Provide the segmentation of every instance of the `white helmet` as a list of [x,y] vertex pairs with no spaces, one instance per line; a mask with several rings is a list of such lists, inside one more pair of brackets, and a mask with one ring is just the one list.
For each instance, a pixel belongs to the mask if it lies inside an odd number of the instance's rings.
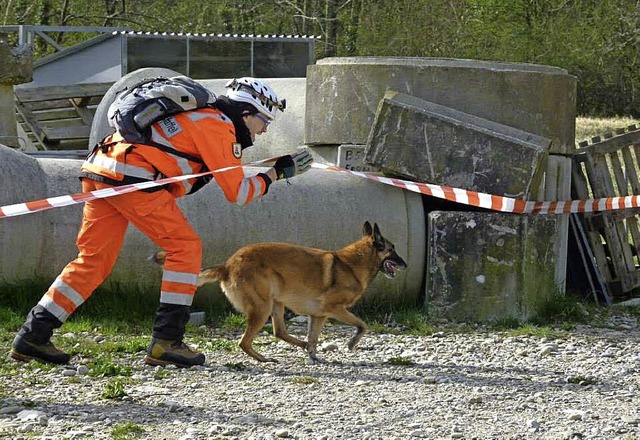
[[229,89],[225,95],[230,99],[236,101],[244,102],[253,105],[256,109],[270,120],[274,120],[276,115],[276,109],[283,111],[286,107],[286,99],[279,100],[275,92],[266,84],[260,80],[250,77],[244,77],[237,79],[233,79],[224,86]]

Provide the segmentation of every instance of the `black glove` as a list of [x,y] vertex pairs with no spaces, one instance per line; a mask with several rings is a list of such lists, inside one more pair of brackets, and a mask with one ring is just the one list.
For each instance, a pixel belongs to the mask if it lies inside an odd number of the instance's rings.
[[308,171],[312,164],[313,160],[308,151],[304,150],[293,155],[287,155],[280,158],[275,162],[274,167],[275,168],[278,180],[283,179],[287,179]]

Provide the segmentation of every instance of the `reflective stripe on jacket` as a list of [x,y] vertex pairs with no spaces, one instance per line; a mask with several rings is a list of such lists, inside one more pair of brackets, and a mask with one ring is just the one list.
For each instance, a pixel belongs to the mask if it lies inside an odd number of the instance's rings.
[[[235,130],[232,121],[218,110],[207,108],[181,113],[167,118],[152,125],[150,143],[162,145],[162,149],[151,145],[131,144],[123,140],[118,132],[104,140],[105,149],[97,148],[87,157],[82,167],[83,175],[96,175],[117,184],[126,184],[134,181],[151,180],[201,172],[205,170],[202,163],[192,159],[200,159],[209,171],[241,165],[241,149],[236,143]],[[239,167],[217,173],[214,176],[229,201],[243,206],[259,198],[267,192],[269,182],[259,175],[245,175],[244,168]],[[177,198],[189,193],[196,182],[196,178],[170,184],[166,188]],[[174,150],[179,154],[170,154],[170,150]]]

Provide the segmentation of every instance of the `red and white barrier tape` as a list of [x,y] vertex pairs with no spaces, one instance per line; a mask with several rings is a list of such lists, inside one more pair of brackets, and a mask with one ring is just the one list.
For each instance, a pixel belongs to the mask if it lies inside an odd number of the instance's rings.
[[312,167],[345,173],[368,179],[407,190],[471,206],[489,209],[500,212],[522,214],[558,214],[581,213],[617,210],[640,207],[640,195],[625,196],[582,200],[556,201],[530,201],[524,200],[438,185],[429,184],[379,176],[372,174],[348,170],[341,168],[314,163]]
[[[422,183],[348,170],[341,168],[314,163],[311,167],[349,174],[407,190],[466,205],[483,208],[499,212],[522,214],[561,214],[594,212],[618,210],[640,207],[640,195],[603,198],[584,200],[554,201],[530,201],[438,185]],[[9,205],[0,207],[0,218],[17,216],[59,207],[83,203],[90,200],[109,197],[199,177],[205,176],[240,167],[272,165],[279,157],[275,157],[246,164],[202,173],[170,177],[158,180],[114,187],[83,193],[53,197],[36,201]]]
[[59,207],[83,203],[90,200],[105,198],[149,188],[155,187],[199,177],[210,175],[236,168],[252,166],[267,165],[272,165],[279,157],[275,157],[246,164],[201,173],[169,177],[157,180],[107,188],[93,191],[53,197],[30,202],[21,203],[10,205],[0,207],[0,218],[18,216]]

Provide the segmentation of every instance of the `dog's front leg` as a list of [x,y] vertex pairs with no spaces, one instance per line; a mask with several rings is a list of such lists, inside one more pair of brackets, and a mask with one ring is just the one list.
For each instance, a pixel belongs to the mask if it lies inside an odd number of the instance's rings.
[[326,319],[326,316],[310,316],[310,320],[308,325],[307,346],[307,352],[312,363],[316,363],[319,362],[317,355],[317,346],[320,334]]

